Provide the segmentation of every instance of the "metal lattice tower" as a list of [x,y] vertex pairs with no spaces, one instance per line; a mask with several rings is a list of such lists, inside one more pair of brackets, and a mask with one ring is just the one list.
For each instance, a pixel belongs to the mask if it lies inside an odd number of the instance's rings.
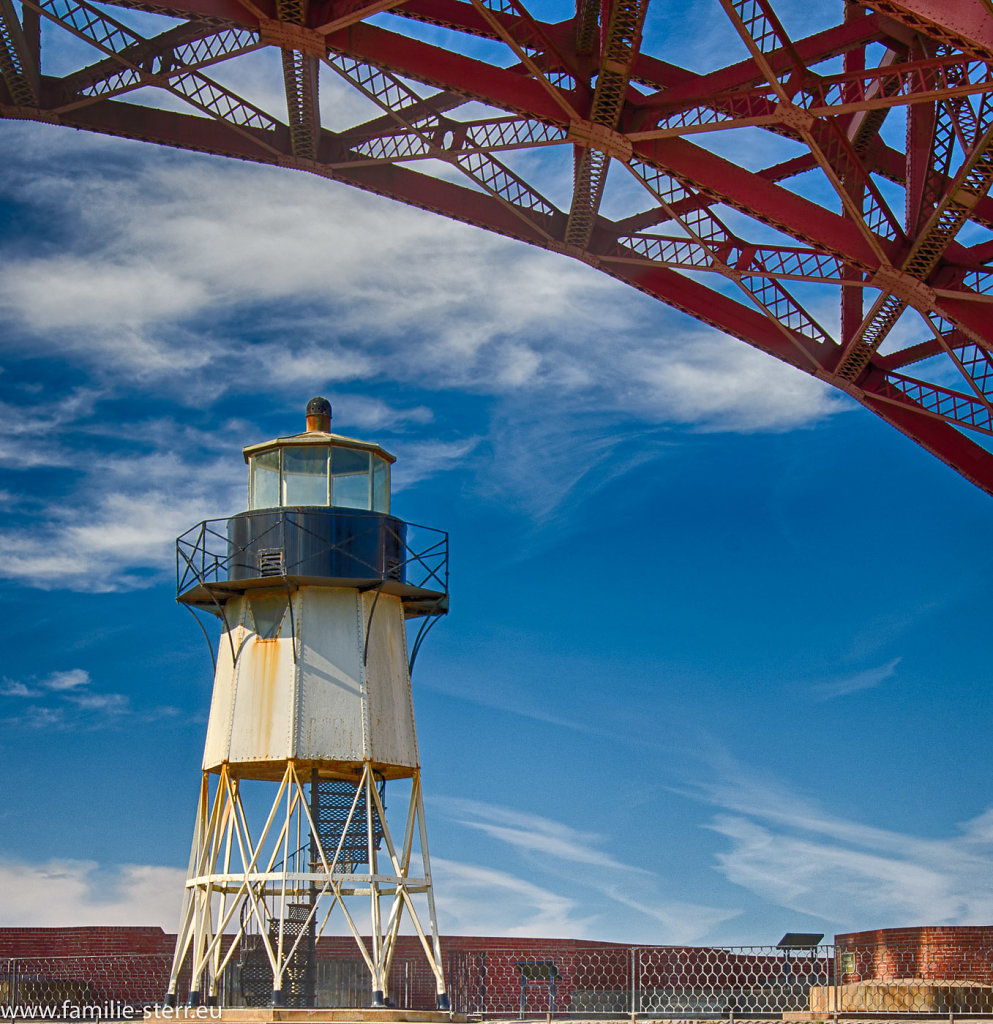
[[[582,0],[552,21],[541,21],[519,0],[0,0],[0,117],[35,120],[307,171],[575,258],[842,390],[988,492],[993,494],[993,336],[989,316],[993,295],[993,10],[986,0],[836,0],[834,23],[804,38],[790,32],[770,0],[705,0],[740,40],[740,55],[704,73],[683,68],[679,52],[652,51],[648,0]],[[227,66],[265,47],[280,51],[285,111],[266,110],[222,84]],[[747,129],[760,129],[782,150],[780,160],[748,169],[722,156],[712,140]],[[366,99],[368,118],[333,130],[317,99],[321,77],[332,76]],[[92,59],[56,76],[47,69],[40,22],[89,46]],[[814,314],[827,290],[840,299],[839,327],[828,329]],[[634,181],[641,200],[604,206],[613,184]],[[131,10],[170,19],[160,32],[139,31]],[[150,90],[169,95],[168,105],[143,100]],[[547,194],[568,191],[569,202],[553,202]]]

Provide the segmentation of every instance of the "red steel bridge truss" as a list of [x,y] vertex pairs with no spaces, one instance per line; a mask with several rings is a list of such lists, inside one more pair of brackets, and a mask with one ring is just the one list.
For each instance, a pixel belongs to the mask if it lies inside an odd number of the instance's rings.
[[[0,0],[0,116],[46,122],[311,172],[578,259],[738,339],[840,388],[988,492],[993,489],[993,205],[993,5],[983,0],[807,0],[824,21],[812,34],[789,32],[798,1],[742,0],[692,0],[727,48],[726,66],[691,70],[666,48],[667,30],[691,0],[580,0],[575,10],[529,9],[517,0]],[[265,105],[277,84],[286,104]],[[756,165],[756,153],[776,155],[775,163]]]

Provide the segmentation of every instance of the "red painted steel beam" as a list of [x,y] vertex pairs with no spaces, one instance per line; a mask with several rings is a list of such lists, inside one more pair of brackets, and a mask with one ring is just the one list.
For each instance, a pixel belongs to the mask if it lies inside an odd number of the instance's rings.
[[985,492],[993,496],[993,454],[947,423],[927,413],[889,402],[866,389],[859,399],[863,405]]
[[39,97],[38,47],[32,43],[24,29],[10,0],[0,0],[0,76],[10,96],[21,106],[30,107],[37,104]]
[[957,46],[981,59],[993,60],[993,14],[985,0],[861,0],[868,6],[901,22],[909,28]]
[[[277,166],[302,166],[311,172],[540,247],[546,247],[547,238],[526,225],[502,204],[479,192],[394,165],[348,167],[337,164],[333,169],[326,166],[335,158],[336,140],[332,133],[324,132],[320,161],[299,162],[292,156],[289,130],[283,126],[275,132],[238,131],[222,123],[172,111],[139,107],[141,116],[137,125],[133,118],[135,107],[118,101],[106,100],[91,106],[59,116],[54,122],[79,129],[152,141],[158,144]],[[565,219],[548,217],[548,229],[561,231]],[[257,144],[252,143],[249,134],[257,137]],[[8,112],[0,108],[0,115],[8,116]]]
[[[249,8],[235,0],[141,0],[140,9],[162,14],[171,17],[193,21],[216,22],[244,27],[258,28],[259,16],[253,14]],[[276,15],[275,0],[252,0],[252,6],[267,18],[274,19]],[[101,2],[133,10],[135,3],[130,0],[101,0]]]
[[604,145],[623,143],[616,130],[629,92],[631,68],[641,45],[642,28],[649,0],[614,0],[603,34],[597,79],[593,95],[583,113],[595,130],[601,130],[601,145],[576,146],[573,195],[564,239],[568,245],[585,247],[589,245],[601,203],[611,155]]
[[635,143],[635,153],[647,161],[693,183],[694,187],[717,199],[813,246],[821,246],[859,265],[876,268],[878,261],[862,235],[851,221],[761,177],[684,139],[668,138]]
[[[641,81],[658,79],[662,89],[644,100],[644,110],[690,107],[728,91],[754,87],[764,81],[764,74],[752,58],[747,59],[714,72],[699,74],[669,65],[663,66],[642,54],[635,63],[634,77]],[[811,65],[880,39],[883,35],[881,17],[874,15],[848,22],[797,41],[794,45],[795,51],[803,61]],[[791,56],[782,49],[767,55],[774,69],[784,71],[790,67]]]
[[[908,181],[907,170],[907,156],[878,141],[871,146],[865,157],[870,168],[890,180],[901,185],[906,185]],[[973,208],[972,215],[973,219],[984,225],[993,227],[993,199],[988,196],[979,200]],[[951,182],[946,176],[942,176],[940,182],[944,188]]]
[[521,72],[508,70],[368,24],[363,23],[327,36],[328,47],[332,50],[437,88],[461,92],[478,100],[555,124],[568,124],[562,110],[536,82]]
[[320,32],[327,32],[344,28],[371,16],[400,6],[405,0],[349,0],[337,0],[331,4],[309,5],[305,17],[304,24]]
[[[174,58],[176,51],[187,45],[216,36],[218,32],[238,32],[247,36],[247,30],[225,29],[199,22],[189,22],[171,28],[160,34],[123,49],[117,57],[107,58],[65,76],[60,81],[66,97],[76,96],[86,88],[108,80],[122,70],[122,58],[132,65],[149,66],[157,59]],[[197,63],[198,68],[227,58],[231,52],[210,53],[209,48],[204,47],[207,58]],[[177,65],[181,62],[170,60],[170,66]],[[252,47],[244,47],[245,52]]]
[[[992,494],[993,458],[962,430],[993,430],[993,406],[984,392],[992,375],[987,324],[993,295],[993,241],[954,238],[962,224],[993,225],[993,201],[975,185],[963,215],[942,221],[940,245],[925,238],[931,258],[907,270],[910,248],[955,176],[977,115],[986,129],[992,100],[941,99],[987,88],[985,68],[954,68],[960,56],[993,55],[993,9],[978,0],[869,0],[872,13],[848,4],[841,23],[797,42],[789,39],[767,0],[728,0],[722,6],[753,56],[701,74],[637,47],[611,57],[609,0],[577,0],[575,15],[556,23],[539,22],[516,0],[94,0],[175,17],[184,23],[150,40],[104,18],[85,24],[83,0],[0,0],[0,21],[7,30],[0,62],[0,116],[29,118],[314,173],[547,249],[566,253],[780,360],[835,384]],[[630,201],[612,222],[597,214],[602,175],[578,175],[571,219],[548,203],[513,158],[515,151],[563,144],[577,146],[598,166],[627,159],[651,197]],[[92,61],[53,79],[42,64],[38,96],[12,96],[20,53],[30,53],[36,27],[19,36],[15,13],[23,2],[95,48]],[[268,44],[282,50],[290,123],[261,111],[195,70]],[[867,352],[872,292],[923,310],[941,334],[884,354]],[[762,125],[781,149],[778,162],[753,172],[710,150],[705,133],[694,143],[682,132],[729,130],[715,118]],[[321,126],[317,102],[318,76],[332,69],[380,106],[381,115],[334,133]],[[788,292],[797,281],[841,290],[844,346],[838,346],[804,310],[808,292]],[[211,117],[184,114],[99,97],[141,86],[169,91]],[[910,103],[906,154],[877,137],[887,108]],[[426,40],[412,21],[487,40],[486,58],[438,33]],[[904,219],[892,220],[871,174],[881,175],[903,190]],[[857,350],[859,370],[846,381],[836,375],[841,354]],[[434,172],[432,161],[442,161],[468,178],[464,186]],[[494,112],[458,120],[457,108],[476,100]],[[817,75],[823,60],[845,57],[845,74]],[[612,78],[621,81],[605,114],[596,98]],[[666,220],[687,236],[641,233]],[[800,244],[769,245],[767,226]],[[216,37],[226,27],[250,31]],[[922,378],[899,373],[912,364]],[[489,54],[504,45],[504,62]]]
[[[676,272],[662,267],[648,267],[636,265],[611,264],[606,273],[667,304],[701,321],[809,374],[813,374],[816,368],[812,361],[803,357],[797,345],[791,344],[780,329],[756,309],[730,298]],[[805,345],[806,340],[797,335],[797,340]]]
[[[34,119],[97,133],[140,140],[183,149],[269,164],[293,164],[288,130],[284,128],[271,132],[264,132],[257,129],[237,129],[221,121],[149,107],[141,107],[115,100],[103,100],[89,106],[58,114],[43,111]],[[59,88],[59,80],[48,80],[50,90]],[[0,108],[0,116],[11,116],[10,108]],[[287,159],[280,159],[279,153],[284,153]]]
[[890,354],[885,355],[877,353],[873,359],[873,366],[885,371],[898,369],[927,359],[941,354],[943,349],[941,344],[935,337]]

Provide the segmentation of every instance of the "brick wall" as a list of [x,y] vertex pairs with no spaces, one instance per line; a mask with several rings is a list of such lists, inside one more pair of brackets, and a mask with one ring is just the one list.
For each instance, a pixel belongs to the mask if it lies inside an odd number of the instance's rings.
[[840,934],[836,937],[843,983],[871,980],[891,980],[911,978],[934,980],[967,980],[993,985],[993,926],[927,926],[910,928],[897,928]]
[[76,956],[112,954],[158,953],[172,955],[176,936],[166,934],[160,927],[87,926],[82,927],[34,928],[0,928],[0,958]]

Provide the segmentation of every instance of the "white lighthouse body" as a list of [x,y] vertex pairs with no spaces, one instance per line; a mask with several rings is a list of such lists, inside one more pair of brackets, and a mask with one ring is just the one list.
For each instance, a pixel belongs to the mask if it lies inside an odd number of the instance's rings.
[[[371,1006],[389,1005],[389,973],[404,912],[412,922],[436,979],[439,1009],[448,1009],[427,849],[406,631],[408,620],[421,622],[414,653],[429,624],[447,610],[447,535],[411,526],[389,514],[391,455],[375,445],[330,433],[330,404],[317,398],[308,405],[307,432],[245,448],[249,472],[249,507],[244,513],[195,526],[178,540],[179,600],[192,609],[209,610],[222,620],[189,871],[167,1002],[175,1003],[183,963],[191,960],[190,1002],[219,1002],[223,972],[240,971],[240,993],[252,1005],[313,1007],[318,999],[313,970],[314,945],[334,911],[343,916],[369,969]],[[385,786],[389,780],[409,780],[404,833],[395,844],[385,812]],[[272,796],[268,817],[250,823],[241,797],[251,786]],[[347,903],[355,896],[368,898],[371,950],[366,945]],[[430,927],[423,928],[411,896],[425,895]]]
[[308,765],[334,762],[338,769],[359,772],[365,762],[385,779],[406,777],[419,767],[407,655],[403,604],[400,597],[345,588],[301,586],[293,593],[263,590],[229,600],[226,610],[230,643],[222,641],[219,650],[203,763],[204,771],[218,771],[222,765],[259,770],[271,765],[273,777],[280,777],[289,758]]

